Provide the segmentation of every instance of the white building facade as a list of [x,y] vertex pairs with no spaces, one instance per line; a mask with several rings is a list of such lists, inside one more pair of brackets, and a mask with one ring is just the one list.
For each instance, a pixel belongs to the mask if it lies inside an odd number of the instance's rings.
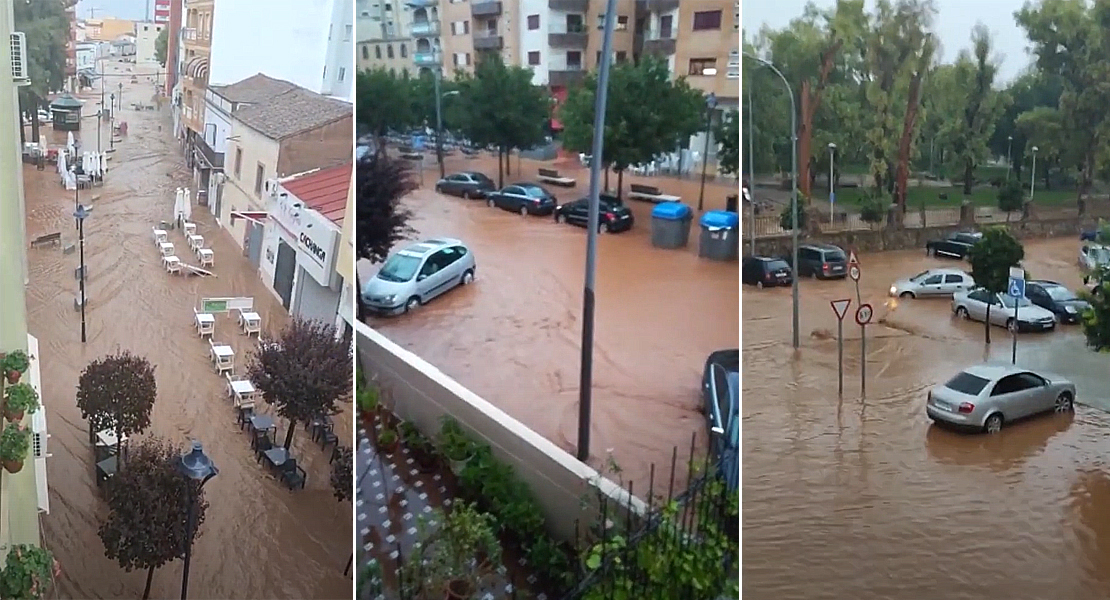
[[143,64],[157,63],[156,50],[156,41],[159,35],[166,25],[158,23],[148,22],[136,23],[136,32],[135,49],[136,63]]

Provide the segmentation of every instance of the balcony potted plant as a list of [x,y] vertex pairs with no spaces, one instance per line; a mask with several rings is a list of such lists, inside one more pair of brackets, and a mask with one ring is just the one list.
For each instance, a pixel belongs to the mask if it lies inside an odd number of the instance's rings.
[[30,365],[30,361],[28,355],[22,350],[15,350],[5,355],[1,363],[4,374],[8,384],[14,384],[19,382],[22,374],[26,372]]
[[382,428],[377,435],[376,445],[379,450],[386,454],[393,454],[398,448],[400,441],[399,436],[397,431],[388,425],[383,424]]
[[31,385],[22,382],[9,386],[4,392],[3,415],[10,422],[20,422],[26,412],[34,412],[39,406],[38,394]]
[[9,473],[17,473],[21,470],[30,449],[30,431],[16,424],[10,424],[4,428],[0,436],[0,462]]
[[471,440],[457,420],[450,417],[444,417],[437,440],[437,445],[441,453],[451,464],[451,470],[456,475],[460,474],[467,463],[476,452],[476,444]]
[[368,429],[372,429],[374,425],[376,417],[379,411],[380,400],[377,388],[364,383],[359,385],[356,393],[356,397],[359,414],[364,426]]
[[40,599],[45,597],[53,579],[60,575],[59,565],[49,550],[35,545],[25,544],[18,544],[11,547],[7,556],[6,565],[0,573],[0,597],[18,599]]
[[476,509],[473,505],[459,502],[448,511],[436,510],[431,518],[439,524],[437,528],[426,530],[422,536],[420,564],[427,565],[423,575],[427,591],[444,593],[447,600],[459,600],[471,598],[476,592],[483,577],[489,574],[501,560],[501,547],[495,533],[495,527],[491,516]]
[[434,444],[412,423],[407,421],[402,423],[400,429],[402,442],[411,452],[419,470],[424,473],[430,473],[438,466],[439,460]]

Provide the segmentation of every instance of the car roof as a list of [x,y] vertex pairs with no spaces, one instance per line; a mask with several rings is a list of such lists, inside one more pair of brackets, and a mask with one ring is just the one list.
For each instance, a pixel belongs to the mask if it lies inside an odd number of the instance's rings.
[[1031,280],[1027,282],[1027,283],[1050,287],[1067,287],[1055,281],[1045,280]]
[[421,257],[439,250],[445,247],[454,246],[464,246],[463,242],[457,239],[451,238],[432,238],[407,246],[398,253],[402,254]]
[[995,381],[1009,375],[1026,372],[1030,370],[1013,365],[990,364],[981,364],[965,368],[962,372],[986,379],[990,381]]
[[486,177],[483,173],[475,171],[464,171],[459,173],[462,174],[472,176],[477,176]]
[[957,231],[950,234],[950,238],[952,236],[961,235],[979,238],[983,236],[982,232],[974,231]]
[[924,273],[933,274],[949,274],[970,275],[964,271],[960,269],[952,268],[933,268],[931,269],[927,269]]
[[806,247],[821,250],[838,250],[842,252],[844,251],[841,248],[835,245],[827,243],[819,242],[802,243],[800,247]]

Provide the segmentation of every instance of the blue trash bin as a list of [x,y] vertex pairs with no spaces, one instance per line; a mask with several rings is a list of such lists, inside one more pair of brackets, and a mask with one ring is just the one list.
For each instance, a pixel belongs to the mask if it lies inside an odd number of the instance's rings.
[[739,253],[739,216],[736,212],[720,211],[708,211],[700,219],[701,232],[699,242],[699,256],[713,260],[726,261],[737,260]]
[[690,207],[680,202],[663,202],[654,207],[652,211],[652,245],[656,247],[672,249],[685,247],[688,242],[692,218],[692,211]]

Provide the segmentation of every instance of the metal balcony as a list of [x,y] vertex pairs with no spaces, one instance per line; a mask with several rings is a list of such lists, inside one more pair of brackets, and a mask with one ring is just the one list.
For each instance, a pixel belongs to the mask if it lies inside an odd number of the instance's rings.
[[676,40],[672,37],[649,38],[643,40],[643,53],[648,55],[663,56],[673,55],[676,50]]
[[559,87],[568,87],[579,82],[585,77],[586,71],[582,65],[570,65],[563,64],[559,65],[549,65],[549,85]]
[[660,13],[670,12],[678,9],[679,5],[679,0],[645,0],[644,4],[646,9],[651,12]]
[[425,21],[421,21],[413,22],[410,29],[413,36],[438,36],[440,32],[440,22],[437,20],[427,20]]
[[549,9],[569,13],[578,13],[585,14],[588,10],[589,4],[589,0],[548,0]]
[[586,49],[589,37],[585,25],[569,26],[563,24],[549,28],[548,40],[549,46],[559,48],[575,48]]
[[502,3],[498,1],[479,0],[471,3],[471,13],[473,17],[492,17],[501,15],[502,11]]
[[405,4],[412,8],[428,8],[433,7],[438,5],[438,0],[406,0]]
[[499,50],[503,48],[503,38],[497,31],[491,32],[475,32],[473,35],[473,46],[475,50]]
[[422,67],[431,67],[438,66],[440,62],[438,53],[431,51],[427,51],[425,52],[415,52],[413,55],[413,61],[415,65]]

